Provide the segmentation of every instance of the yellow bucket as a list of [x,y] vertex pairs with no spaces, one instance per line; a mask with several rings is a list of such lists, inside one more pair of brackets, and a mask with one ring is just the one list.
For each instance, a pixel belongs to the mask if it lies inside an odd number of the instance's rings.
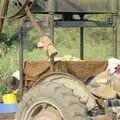
[[6,104],[16,104],[17,102],[17,96],[15,94],[11,93],[9,94],[7,94],[3,95],[3,103]]

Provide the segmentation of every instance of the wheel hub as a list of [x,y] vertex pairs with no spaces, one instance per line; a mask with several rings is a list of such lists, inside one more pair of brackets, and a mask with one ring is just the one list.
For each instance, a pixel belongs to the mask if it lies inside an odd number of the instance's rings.
[[61,116],[60,115],[57,111],[58,110],[53,109],[55,108],[50,107],[48,108],[43,110],[36,116],[34,120],[61,120]]
[[45,103],[42,103],[38,105],[37,106],[32,108],[29,112],[28,114],[27,112],[25,119],[23,120],[63,120],[61,115],[59,111],[53,106],[49,104]]

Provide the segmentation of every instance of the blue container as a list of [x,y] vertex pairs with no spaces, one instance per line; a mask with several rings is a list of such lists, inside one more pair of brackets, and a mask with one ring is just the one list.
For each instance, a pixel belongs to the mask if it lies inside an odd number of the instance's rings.
[[4,104],[0,103],[0,113],[13,113],[18,112],[18,104]]

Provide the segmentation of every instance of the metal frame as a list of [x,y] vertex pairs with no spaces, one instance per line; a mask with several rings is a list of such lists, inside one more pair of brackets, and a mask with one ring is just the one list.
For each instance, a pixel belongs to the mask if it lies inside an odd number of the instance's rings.
[[23,24],[20,29],[19,40],[20,45],[19,46],[19,67],[20,75],[20,79],[19,92],[19,97],[21,101],[23,96],[24,90],[24,76],[23,78],[24,72],[24,49],[23,45],[24,41],[24,36],[23,38],[24,34],[23,36],[24,32],[24,29]]
[[[113,56],[116,57],[117,57],[117,16],[119,15],[115,14],[111,14],[112,16],[112,21],[97,21],[85,20],[84,17],[85,14],[80,14],[81,19],[79,20],[66,21],[62,20],[63,21],[59,20],[55,20],[53,21],[54,27],[59,28],[59,27],[68,28],[72,28],[70,27],[75,28],[80,28],[80,37],[81,35],[80,40],[80,57],[83,61],[84,57],[84,28],[91,27],[99,27],[112,28],[113,34],[113,38],[112,36],[113,42]],[[53,28],[49,28],[54,31],[54,28],[51,26],[49,26]],[[54,39],[53,35],[52,38]]]

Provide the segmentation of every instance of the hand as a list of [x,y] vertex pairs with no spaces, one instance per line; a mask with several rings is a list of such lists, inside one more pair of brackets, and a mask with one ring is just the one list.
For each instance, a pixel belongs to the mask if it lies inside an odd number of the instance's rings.
[[55,56],[57,53],[57,51],[53,45],[52,41],[51,40],[48,36],[45,36],[41,37],[37,45],[38,48],[44,48],[44,50],[46,54],[50,59],[51,56]]

